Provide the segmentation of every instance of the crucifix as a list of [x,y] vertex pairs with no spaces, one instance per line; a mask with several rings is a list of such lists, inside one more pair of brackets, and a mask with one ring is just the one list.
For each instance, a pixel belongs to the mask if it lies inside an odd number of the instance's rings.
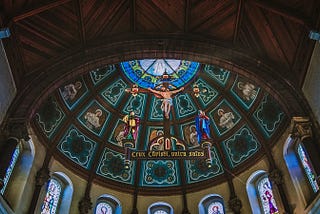
[[[179,89],[170,90],[170,83],[169,83],[171,79],[169,75],[165,73],[165,74],[162,75],[161,80],[162,80],[160,84],[153,88],[148,88],[146,89],[140,88],[135,84],[130,88],[126,89],[125,91],[132,94],[134,96],[135,96],[139,93],[150,93],[159,98],[162,100],[161,109],[163,113],[164,118],[163,123],[163,129],[165,142],[169,140],[170,142],[170,115],[171,109],[173,104],[172,99],[174,95],[184,90],[184,87],[178,88]],[[171,149],[169,148],[165,148],[165,150],[167,149]]]
[[[177,88],[170,84],[171,78],[168,74],[164,73],[161,77],[160,83],[153,88],[149,88],[145,89],[144,88],[140,88],[135,84],[130,88],[126,89],[125,91],[132,94],[133,96],[137,96],[138,93],[148,93],[152,94],[158,98],[162,100],[161,109],[163,113],[163,136],[164,150],[172,150],[170,128],[170,114],[173,104],[172,100],[175,95],[185,89],[184,87]],[[209,168],[211,165],[211,160],[210,149],[211,145],[209,131],[209,117],[206,116],[204,112],[200,110],[199,114],[196,118],[196,124],[198,136],[198,142],[205,151],[207,156],[206,162]],[[200,89],[198,85],[194,83],[192,90],[195,97],[199,97],[201,91],[206,91]],[[127,144],[129,145],[124,145],[126,149],[130,148],[134,148],[134,145],[128,141]],[[127,150],[125,154],[130,154]],[[129,157],[125,158],[129,160]]]

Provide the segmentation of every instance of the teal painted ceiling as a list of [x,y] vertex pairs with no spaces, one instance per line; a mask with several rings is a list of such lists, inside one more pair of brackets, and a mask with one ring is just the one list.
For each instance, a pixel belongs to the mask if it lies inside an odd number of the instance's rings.
[[[189,189],[200,189],[210,183],[222,181],[226,173],[238,173],[244,170],[265,152],[265,148],[270,148],[280,135],[283,128],[288,122],[288,118],[279,102],[269,93],[267,88],[263,88],[259,79],[253,79],[219,67],[215,65],[202,64],[185,60],[159,59],[146,59],[123,62],[98,68],[85,74],[66,81],[44,101],[34,116],[33,124],[45,145],[54,149],[57,158],[69,168],[89,174],[93,174],[103,183],[121,183],[124,190],[134,186],[142,190],[147,189],[175,188],[184,185],[189,185]],[[126,169],[124,163],[125,157],[122,143],[124,122],[123,117],[133,111],[140,121],[135,150],[147,150],[163,132],[163,113],[161,109],[162,99],[147,92],[146,88],[156,88],[165,82],[169,85],[170,91],[184,87],[184,90],[173,96],[170,120],[170,133],[183,148],[187,150],[197,148],[198,144],[196,137],[195,118],[199,110],[203,110],[210,119],[210,133],[212,144],[211,150],[212,166],[208,167],[202,159],[180,160],[155,159],[149,160],[136,160],[131,162],[130,168]],[[135,96],[125,91],[135,85],[143,90]],[[200,88],[200,96],[195,96],[192,89],[195,84]],[[152,148],[161,150],[161,142]],[[163,79],[164,74],[168,74],[168,78]]]

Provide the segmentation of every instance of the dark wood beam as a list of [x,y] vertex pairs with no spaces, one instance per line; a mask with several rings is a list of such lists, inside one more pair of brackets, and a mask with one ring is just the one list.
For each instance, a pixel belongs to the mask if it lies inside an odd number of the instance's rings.
[[[224,17],[225,17],[229,16],[225,14],[229,13],[231,16],[232,4],[233,4],[232,2],[224,3],[225,2],[221,3],[220,1],[221,6],[215,6],[217,7],[215,11],[211,13],[208,17],[193,27],[192,30],[196,30],[209,22],[210,24],[213,28],[216,27],[224,22]],[[220,18],[220,20],[216,20]]]
[[24,19],[35,15],[48,10],[59,6],[67,3],[71,1],[72,0],[58,0],[35,8],[29,9],[13,17],[12,21],[15,22],[17,22]]
[[75,3],[76,12],[79,20],[78,22],[80,35],[79,34],[82,47],[84,47],[86,43],[86,36],[84,23],[83,19],[83,15],[82,8],[80,0],[76,0]]
[[238,39],[238,35],[240,30],[242,17],[243,15],[244,8],[244,4],[243,0],[238,0],[237,14],[236,19],[234,31],[233,42],[234,45],[236,43]]
[[286,8],[281,5],[273,3],[269,1],[254,0],[250,0],[249,2],[263,9],[265,9],[271,12],[281,16],[285,18],[293,21],[306,27],[306,28],[310,28],[311,27],[311,23],[306,17],[302,17],[302,16],[293,11],[288,8]]
[[191,5],[190,0],[185,0],[185,11],[184,15],[185,13],[184,22],[184,32],[188,32],[189,28],[189,25],[190,11],[191,10],[190,5]]
[[136,32],[136,2],[135,0],[131,0],[130,3],[130,31],[134,33]]
[[269,21],[268,22],[268,18],[263,12],[262,15],[264,17],[265,23],[265,28],[268,35],[270,39],[270,40],[273,44],[279,54],[280,57],[284,59],[287,64],[290,69],[291,67],[291,63],[284,49],[282,48],[281,43],[277,37],[277,36],[272,27]]

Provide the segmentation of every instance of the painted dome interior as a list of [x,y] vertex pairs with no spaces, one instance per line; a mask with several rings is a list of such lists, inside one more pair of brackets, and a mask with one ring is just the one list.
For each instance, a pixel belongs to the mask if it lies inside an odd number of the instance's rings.
[[[195,191],[216,183],[222,182],[229,173],[237,174],[243,171],[261,157],[266,149],[269,149],[282,133],[283,129],[288,123],[288,117],[279,101],[276,100],[265,86],[259,85],[259,81],[217,66],[184,60],[168,59],[146,59],[128,61],[104,66],[67,81],[54,91],[38,109],[33,120],[33,124],[45,146],[54,150],[54,154],[63,164],[72,169],[81,176],[93,175],[95,181],[112,188],[115,182],[123,184],[116,187],[126,191],[138,187],[141,193],[155,190],[159,192],[174,190],[186,185],[188,191]],[[168,82],[171,90],[185,88],[173,97],[169,130],[176,147],[172,145],[171,150],[179,149],[177,145],[181,144],[184,150],[191,150],[200,146],[194,137],[195,127],[195,118],[202,109],[210,119],[211,152],[212,164],[209,168],[203,159],[142,159],[131,161],[129,169],[124,166],[125,154],[121,139],[121,133],[124,124],[123,117],[133,111],[140,121],[136,144],[134,150],[149,150],[151,144],[163,133],[164,125],[164,117],[161,108],[162,99],[147,91],[148,88],[156,88],[164,82]],[[134,96],[126,91],[134,85],[143,90]],[[195,86],[199,86],[199,96],[195,96],[193,90]],[[222,120],[223,115],[229,115],[228,124]],[[169,75],[167,79],[163,79],[163,75]]]

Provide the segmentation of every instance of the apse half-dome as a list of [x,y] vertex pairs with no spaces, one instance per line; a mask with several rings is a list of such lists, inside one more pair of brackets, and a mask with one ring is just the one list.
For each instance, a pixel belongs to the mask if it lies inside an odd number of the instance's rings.
[[[128,191],[138,188],[140,193],[148,193],[157,194],[157,192],[175,190],[183,186],[189,191],[195,191],[223,181],[228,173],[237,174],[243,171],[264,155],[266,149],[270,149],[281,134],[288,123],[288,117],[280,104],[263,84],[263,80],[253,79],[211,64],[203,64],[186,60],[166,59],[145,59],[121,62],[100,67],[65,82],[49,96],[36,112],[33,121],[33,125],[45,146],[54,150],[54,155],[61,163],[83,176],[94,173],[96,181],[109,187]],[[126,157],[122,139],[124,122],[123,118],[133,111],[139,120],[139,127],[134,150],[145,151],[150,149],[150,144],[160,138],[164,131],[164,117],[161,107],[162,99],[147,91],[148,88],[154,88],[165,81],[171,84],[170,91],[184,87],[182,91],[174,95],[167,130],[169,130],[172,142],[181,147],[169,147],[173,149],[191,150],[199,147],[196,128],[195,119],[201,109],[210,119],[210,134],[212,145],[210,149],[212,163],[209,168],[204,159],[164,159],[160,157],[151,159],[138,159],[130,162],[130,167],[126,168],[125,163]],[[140,89],[137,94],[128,93],[134,84]],[[166,149],[158,141],[158,147],[151,147],[155,150]],[[199,95],[194,93],[194,86],[199,87]],[[167,79],[163,79],[164,74],[168,75]]]

